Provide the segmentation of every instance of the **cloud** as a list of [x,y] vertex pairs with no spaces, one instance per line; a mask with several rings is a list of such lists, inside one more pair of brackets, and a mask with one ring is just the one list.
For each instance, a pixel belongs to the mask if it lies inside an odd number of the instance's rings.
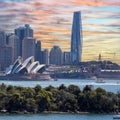
[[[0,26],[5,29],[6,32],[13,32],[16,27],[22,26],[27,23],[31,25],[32,29],[34,29],[34,35],[37,40],[41,40],[42,42],[42,47],[43,49],[47,48],[50,50],[53,45],[59,45],[62,49],[64,51],[70,51],[71,30],[72,26],[72,22],[73,12],[78,10],[82,12],[82,16],[83,46],[83,60],[90,60],[95,59],[97,58],[99,53],[102,51],[108,52],[113,50],[117,53],[119,49],[120,27],[119,15],[120,11],[119,8],[120,4],[119,0],[108,0],[110,1],[102,0],[62,0],[58,2],[58,0],[4,0],[0,0]],[[120,59],[120,56],[116,56],[116,60]],[[104,52],[103,55],[107,55]],[[94,51],[92,50],[95,49]]]
[[115,2],[117,1],[107,1],[103,0],[105,1],[97,0],[83,0],[85,1],[79,0],[76,0],[72,1],[73,4],[79,6],[77,5],[91,6],[120,6],[120,2],[119,1]]

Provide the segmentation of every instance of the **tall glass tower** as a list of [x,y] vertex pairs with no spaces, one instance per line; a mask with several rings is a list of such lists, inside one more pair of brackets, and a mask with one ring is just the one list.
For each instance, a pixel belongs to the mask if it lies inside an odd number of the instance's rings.
[[77,63],[81,62],[82,56],[82,27],[81,16],[81,12],[79,11],[75,12],[74,11],[73,21],[72,28],[71,43],[71,62],[73,63]]
[[25,24],[25,26],[24,27],[20,27],[15,29],[15,34],[18,38],[19,45],[18,48],[18,55],[21,56],[22,56],[22,42],[25,37],[33,37],[33,31],[31,27],[30,28],[29,24]]

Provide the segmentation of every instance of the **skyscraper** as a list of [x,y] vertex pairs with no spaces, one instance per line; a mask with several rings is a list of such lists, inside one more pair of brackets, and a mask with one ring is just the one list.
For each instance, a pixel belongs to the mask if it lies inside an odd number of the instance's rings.
[[14,63],[16,59],[17,59],[19,55],[18,54],[18,45],[19,47],[18,41],[18,37],[16,35],[12,35],[10,36],[8,42],[9,40],[8,44],[11,48],[12,46],[12,63]]
[[0,71],[5,71],[6,68],[11,64],[11,60],[12,54],[11,55],[12,51],[12,48],[8,46],[0,46]]
[[24,31],[24,37],[33,37],[33,31],[30,26],[29,24],[25,24]]
[[40,62],[38,63],[42,63],[41,60],[42,62],[41,57],[41,53],[42,55],[41,50],[41,41],[37,41],[35,47],[35,60],[38,61]]
[[53,47],[50,52],[50,55],[49,60],[50,64],[61,65],[62,63],[62,51],[59,46],[53,46]]
[[15,29],[15,34],[18,38],[18,44],[19,42],[18,51],[18,55],[22,57],[22,41],[24,37],[24,28],[22,27],[18,27],[20,28]]
[[81,62],[82,56],[82,27],[81,16],[81,12],[79,11],[75,12],[74,11],[73,21],[72,28],[71,43],[71,62],[73,63],[77,63]]
[[69,52],[64,52],[63,55],[63,63],[66,64],[70,64],[71,62],[71,53]]
[[23,60],[24,60],[31,56],[35,56],[35,39],[32,37],[25,37],[22,42],[22,47],[23,45],[22,50],[22,56]]
[[12,50],[13,49],[5,44],[6,42],[6,35],[4,31],[0,31],[0,71],[4,71],[6,68],[7,67],[11,64]]
[[42,57],[41,63],[44,64],[48,65],[49,63],[49,54],[48,49],[44,49],[46,50],[41,51],[41,59]]
[[19,43],[19,45],[18,48],[19,46],[18,51],[19,56],[22,56],[22,42],[25,37],[33,37],[33,31],[29,25],[30,24],[25,24],[25,26],[24,27],[20,27],[15,29],[15,35],[17,35],[19,39],[18,41]]
[[5,38],[6,36],[4,31],[0,30],[0,46],[4,46],[5,44]]

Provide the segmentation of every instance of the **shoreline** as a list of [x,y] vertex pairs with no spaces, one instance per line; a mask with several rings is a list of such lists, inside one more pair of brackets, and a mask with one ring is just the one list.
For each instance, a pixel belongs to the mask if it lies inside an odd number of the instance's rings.
[[[90,80],[95,80],[97,79],[90,78],[53,78],[48,80],[46,79],[41,80],[31,79],[1,79],[1,75],[0,77],[0,81],[57,81],[59,79],[59,80],[62,79],[68,80],[67,79],[69,80],[70,79],[79,80],[77,79]],[[114,80],[112,79],[116,80],[120,80],[120,78],[102,78],[102,79],[106,80],[110,81],[108,80]]]
[[103,113],[89,112],[78,112],[80,111],[74,112],[71,111],[67,112],[63,112],[59,111],[61,112],[57,111],[47,111],[39,112],[35,112],[21,111],[14,111],[10,112],[0,112],[0,115],[5,114],[13,114],[20,115],[29,114],[27,115],[34,114],[32,115],[39,114],[78,114],[82,115],[95,114],[107,114],[112,115],[112,114],[116,115],[117,113],[114,112],[110,113]]

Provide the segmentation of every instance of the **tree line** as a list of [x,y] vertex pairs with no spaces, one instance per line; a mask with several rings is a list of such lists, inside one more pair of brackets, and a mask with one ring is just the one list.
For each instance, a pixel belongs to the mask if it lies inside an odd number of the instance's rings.
[[0,86],[0,111],[4,111],[3,110],[10,113],[27,111],[25,112],[30,113],[39,113],[47,111],[48,112],[54,111],[59,112],[72,112],[77,113],[81,112],[100,113],[111,113],[115,112],[118,108],[120,108],[120,98],[120,93],[115,94],[111,92],[107,92],[103,89],[101,88],[93,89],[92,86],[88,85],[83,88],[83,90],[81,90],[78,86],[74,85],[70,85],[67,87],[63,84],[58,87],[49,86],[45,88],[43,88],[39,85],[36,85],[34,88],[28,87],[14,86],[10,85],[6,86],[6,85],[2,83]]

